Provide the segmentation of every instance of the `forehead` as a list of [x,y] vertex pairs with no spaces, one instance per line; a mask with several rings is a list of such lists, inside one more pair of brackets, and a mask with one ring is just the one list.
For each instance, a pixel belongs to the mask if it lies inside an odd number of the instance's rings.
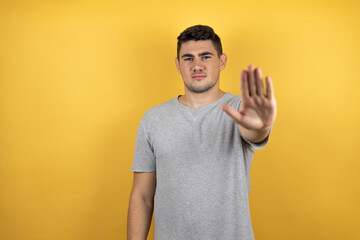
[[201,40],[197,41],[191,40],[192,41],[188,41],[182,44],[180,50],[180,54],[178,55],[182,56],[183,54],[190,53],[195,55],[202,52],[210,52],[216,54],[216,50],[211,40]]

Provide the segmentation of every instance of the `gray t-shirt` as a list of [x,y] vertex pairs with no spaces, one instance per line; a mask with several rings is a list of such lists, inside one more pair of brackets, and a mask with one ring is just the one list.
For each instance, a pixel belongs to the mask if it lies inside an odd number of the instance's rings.
[[182,104],[175,98],[149,109],[141,119],[137,133],[134,158],[131,171],[138,172],[147,172],[156,171],[157,183],[154,204],[155,240],[249,240],[254,239],[248,201],[250,190],[250,167],[255,149],[260,149],[267,143],[269,136],[261,143],[256,144],[242,138],[235,122],[226,113],[221,110],[220,106],[225,103],[239,109],[241,101],[239,96],[227,92],[219,100],[198,108],[192,108]]

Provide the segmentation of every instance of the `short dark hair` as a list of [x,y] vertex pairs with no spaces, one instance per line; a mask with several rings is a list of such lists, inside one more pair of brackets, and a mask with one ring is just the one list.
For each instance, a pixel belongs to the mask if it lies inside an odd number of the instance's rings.
[[179,56],[181,45],[185,42],[193,40],[195,41],[204,40],[211,40],[216,50],[219,57],[221,56],[222,52],[222,48],[221,41],[219,37],[214,31],[211,27],[204,25],[196,25],[190,27],[186,29],[178,36],[177,49],[177,57],[179,60]]

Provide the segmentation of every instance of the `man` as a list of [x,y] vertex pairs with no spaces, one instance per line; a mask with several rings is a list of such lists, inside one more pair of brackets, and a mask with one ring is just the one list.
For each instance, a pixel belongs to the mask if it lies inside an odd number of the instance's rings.
[[154,208],[155,240],[240,240],[254,239],[248,201],[250,186],[250,166],[255,149],[261,148],[267,143],[276,115],[276,103],[273,93],[271,77],[265,77],[266,89],[265,95],[261,70],[250,65],[241,74],[241,97],[219,90],[219,72],[224,69],[227,59],[222,50],[220,39],[209,26],[196,25],[185,30],[178,38],[176,66],[184,82],[185,94],[150,109],[144,115],[140,122],[137,134],[135,152],[131,170],[134,171],[134,181],[130,200],[128,218],[128,239],[146,239]]

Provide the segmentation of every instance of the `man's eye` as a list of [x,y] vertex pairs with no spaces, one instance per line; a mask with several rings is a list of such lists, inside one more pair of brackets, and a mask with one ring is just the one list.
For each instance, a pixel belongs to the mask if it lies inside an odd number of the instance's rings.
[[203,56],[204,61],[205,60],[211,58],[210,56]]
[[191,58],[185,58],[184,61],[191,61],[193,59]]

